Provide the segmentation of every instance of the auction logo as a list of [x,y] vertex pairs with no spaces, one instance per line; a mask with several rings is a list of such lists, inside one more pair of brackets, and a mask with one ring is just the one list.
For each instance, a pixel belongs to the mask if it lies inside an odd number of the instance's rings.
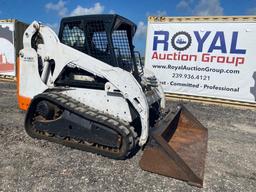
[[171,41],[171,43],[172,47],[178,51],[183,51],[189,48],[191,44],[192,40],[191,35],[188,33],[184,31],[180,31],[180,32],[175,33],[172,38]]
[[[221,64],[229,64],[237,66],[240,65],[245,64],[246,49],[239,47],[238,35],[238,31],[231,31],[227,32],[221,31],[207,31],[203,32],[199,31],[194,31],[189,33],[184,31],[179,31],[173,34],[169,31],[162,30],[160,31],[154,31],[152,53],[151,60],[165,60],[198,62],[212,64],[216,63]],[[187,51],[191,46],[193,38],[194,50]]]

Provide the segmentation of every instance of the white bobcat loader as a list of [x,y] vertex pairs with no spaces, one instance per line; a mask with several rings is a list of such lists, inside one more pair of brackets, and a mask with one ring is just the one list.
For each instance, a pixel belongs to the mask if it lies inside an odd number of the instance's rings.
[[18,73],[18,101],[20,109],[27,110],[25,121],[25,130],[31,137],[44,139],[71,147],[95,153],[114,159],[123,159],[131,157],[139,147],[145,146],[144,153],[139,165],[145,170],[187,181],[193,185],[202,187],[207,143],[207,130],[182,106],[169,110],[165,109],[165,99],[163,91],[154,75],[143,70],[136,60],[132,39],[137,27],[132,22],[118,15],[88,15],[73,17],[63,18],[60,27],[59,37],[48,27],[35,21],[28,27],[24,34],[23,41],[24,48],[20,51]]

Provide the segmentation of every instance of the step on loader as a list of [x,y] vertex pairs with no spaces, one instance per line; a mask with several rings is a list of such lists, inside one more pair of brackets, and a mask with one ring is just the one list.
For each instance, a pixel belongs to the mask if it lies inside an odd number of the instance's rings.
[[162,88],[157,79],[151,72],[144,70],[138,53],[134,51],[132,40],[136,30],[136,25],[128,19],[115,15],[92,15],[69,17],[62,19],[58,36],[48,27],[36,21],[31,24],[24,33],[23,40],[24,48],[19,52],[18,81],[18,102],[20,108],[27,111],[25,119],[25,131],[33,138],[43,139],[115,159],[124,159],[129,158],[135,154],[139,147],[145,150],[140,163],[141,168],[147,171],[183,180],[193,185],[203,187],[204,168],[207,146],[207,129],[183,106],[171,109],[165,108],[165,97]]

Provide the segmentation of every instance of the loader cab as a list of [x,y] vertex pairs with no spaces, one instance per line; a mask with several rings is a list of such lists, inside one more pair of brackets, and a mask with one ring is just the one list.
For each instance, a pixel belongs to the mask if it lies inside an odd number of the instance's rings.
[[135,77],[138,76],[138,69],[136,63],[134,51],[134,47],[132,43],[132,40],[136,30],[136,25],[132,22],[125,18],[115,14],[109,15],[92,15],[69,17],[62,19],[59,33],[59,38],[61,42],[78,50],[83,52],[108,64],[115,67],[119,67],[134,74]]

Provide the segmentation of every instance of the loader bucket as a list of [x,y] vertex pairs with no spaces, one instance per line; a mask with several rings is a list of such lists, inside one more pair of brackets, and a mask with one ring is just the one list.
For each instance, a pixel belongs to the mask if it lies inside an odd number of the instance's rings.
[[157,123],[150,134],[149,142],[146,146],[139,164],[142,169],[151,172],[185,181],[192,185],[199,187],[203,187],[204,168],[207,149],[208,131],[185,107],[180,105],[176,111],[170,111],[162,120]]

